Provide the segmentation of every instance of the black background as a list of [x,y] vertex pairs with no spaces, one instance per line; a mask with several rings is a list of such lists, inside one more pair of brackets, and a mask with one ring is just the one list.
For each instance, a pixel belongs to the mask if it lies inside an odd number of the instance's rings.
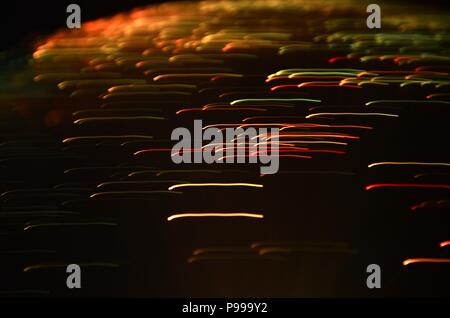
[[60,0],[56,1],[44,0],[39,1],[2,1],[0,19],[0,50],[23,48],[29,48],[34,42],[37,37],[53,32],[58,29],[66,27],[66,19],[69,14],[65,12],[68,4],[75,3],[81,6],[81,22],[113,15],[119,12],[129,10],[135,7],[158,3],[166,2],[168,1],[146,0],[107,1],[101,0]]

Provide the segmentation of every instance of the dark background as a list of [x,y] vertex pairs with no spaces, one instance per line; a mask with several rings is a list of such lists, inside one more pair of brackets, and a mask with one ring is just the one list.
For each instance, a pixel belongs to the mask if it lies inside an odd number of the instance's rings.
[[161,0],[121,0],[117,1],[91,0],[42,0],[40,1],[3,1],[1,5],[0,32],[0,50],[23,48],[27,48],[33,44],[36,38],[53,32],[58,29],[66,27],[66,19],[69,13],[66,13],[66,9],[69,4],[74,3],[80,5],[82,22],[108,16],[140,6],[145,6],[149,4],[168,2]]

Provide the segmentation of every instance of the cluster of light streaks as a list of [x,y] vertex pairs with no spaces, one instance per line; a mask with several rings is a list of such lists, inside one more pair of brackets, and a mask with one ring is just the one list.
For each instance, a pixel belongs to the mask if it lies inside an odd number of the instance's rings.
[[[394,171],[400,171],[404,170],[407,175],[413,175],[412,178],[418,181],[423,181],[420,183],[382,183],[367,185],[364,189],[371,190],[377,189],[387,191],[393,191],[390,189],[401,189],[407,193],[411,190],[416,190],[425,191],[430,197],[434,191],[446,191],[450,190],[450,184],[436,184],[424,183],[428,180],[424,176],[446,175],[450,164],[445,162],[433,162],[411,161],[386,161],[382,162],[375,162],[368,165],[368,168],[375,171],[379,171],[385,169],[394,169]],[[416,212],[423,210],[437,209],[448,210],[449,207],[448,200],[428,200],[413,204],[409,207],[411,211]],[[406,259],[402,262],[403,266],[409,266],[413,264],[445,265],[450,263],[450,259],[441,257],[418,257]],[[423,172],[423,169],[436,169],[441,172],[429,173]],[[448,245],[448,241],[440,242],[438,247],[444,247]],[[411,197],[409,200],[413,200]]]
[[[285,273],[289,281],[270,296],[311,296],[314,289],[340,296],[339,287],[296,281],[297,277],[322,277],[328,265],[336,267],[332,281],[344,272],[342,264],[353,263],[362,249],[369,256],[372,246],[393,249],[390,238],[424,240],[426,245],[448,253],[449,238],[432,227],[419,231],[395,222],[395,232],[385,236],[384,225],[400,220],[398,207],[406,202],[406,218],[422,217],[445,224],[436,214],[449,211],[449,159],[442,151],[428,158],[427,150],[416,156],[383,146],[392,141],[414,149],[418,136],[395,138],[412,127],[423,134],[440,129],[429,141],[446,139],[445,123],[429,124],[448,115],[450,97],[448,14],[434,12],[432,24],[425,14],[405,15],[403,7],[383,3],[383,31],[365,29],[366,10],[358,1],[254,0],[210,0],[197,2],[180,2],[145,7],[104,19],[83,23],[81,30],[60,30],[37,45],[22,77],[28,80],[20,85],[20,99],[0,100],[12,114],[1,121],[5,132],[0,141],[0,168],[5,175],[0,208],[0,235],[20,235],[42,239],[42,246],[5,251],[10,255],[23,255],[22,251],[42,251],[21,268],[24,273],[59,270],[75,259],[83,267],[117,268],[123,255],[141,260],[147,257],[174,262],[150,269],[133,264],[127,275],[147,278],[151,270],[155,289],[176,280],[160,274],[170,268],[174,277],[182,273],[200,284],[206,280],[193,274],[193,264],[214,261],[202,271],[211,279],[205,285],[219,281],[217,272],[234,284],[232,291],[239,296],[236,272],[257,273],[258,279],[248,284],[257,295],[262,279],[276,281],[276,273]],[[261,134],[255,150],[236,138],[231,142],[194,146],[182,150],[196,155],[212,148],[224,162],[228,150],[234,150],[233,158],[245,159],[267,153],[272,143],[279,142],[280,169],[277,175],[260,175],[253,164],[174,165],[171,159],[171,131],[178,126],[191,127],[193,119],[203,119],[202,131],[211,128],[279,128],[278,142],[271,134]],[[402,275],[411,264],[422,263],[441,266],[450,262],[446,257],[412,258],[400,262],[386,253],[379,262],[394,264]],[[120,246],[134,245],[130,252],[101,245],[103,237],[111,239],[120,232]],[[238,271],[213,267],[222,262],[252,264]],[[20,290],[6,289],[10,293],[48,293],[33,286]],[[361,207],[376,209],[377,218],[366,216]],[[74,250],[68,253],[62,248],[67,239]],[[388,205],[390,218],[378,217]],[[274,261],[271,267],[260,267],[265,261]],[[360,227],[370,235],[361,239]],[[25,125],[16,114],[32,123]],[[187,257],[189,265],[177,263]],[[198,249],[200,240],[204,246],[218,246]],[[173,290],[183,289],[173,283]],[[437,148],[446,146],[445,140]]]
[[[397,85],[401,88],[410,87],[411,85],[424,86],[433,85],[436,89],[449,84],[449,74],[446,72],[423,71],[418,68],[414,70],[408,71],[366,70],[356,69],[291,69],[281,70],[268,76],[266,80],[267,83],[274,83],[270,90],[274,91],[279,90],[308,88],[317,87],[365,88],[369,89],[373,87],[380,88]],[[275,85],[281,81],[286,84]]]

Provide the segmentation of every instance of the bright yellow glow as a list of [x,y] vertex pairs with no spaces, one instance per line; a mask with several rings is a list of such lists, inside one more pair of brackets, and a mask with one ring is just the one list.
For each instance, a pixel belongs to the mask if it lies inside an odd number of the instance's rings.
[[403,265],[406,266],[410,264],[417,263],[450,263],[450,258],[411,258],[413,259],[408,259],[404,261],[403,260]]

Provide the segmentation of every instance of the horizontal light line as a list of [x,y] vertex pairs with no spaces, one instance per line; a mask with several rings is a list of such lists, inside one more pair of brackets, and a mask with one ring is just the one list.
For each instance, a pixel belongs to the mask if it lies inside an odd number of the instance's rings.
[[402,264],[405,266],[415,263],[450,263],[450,258],[411,258],[413,259],[408,259],[403,261]]
[[368,165],[368,168],[371,168],[376,166],[389,165],[417,165],[436,166],[450,166],[450,163],[445,163],[421,162],[375,162],[377,163],[372,163]]
[[368,190],[385,187],[407,188],[433,188],[450,189],[450,185],[440,184],[393,184],[386,183],[382,184],[374,184],[366,186],[365,190]]
[[398,117],[400,116],[396,114],[380,113],[354,113],[350,112],[334,113],[329,112],[327,113],[315,113],[305,116],[305,118],[311,118],[321,116],[325,116],[329,115],[336,116],[347,116],[345,115],[354,116],[377,116],[394,117]]
[[168,188],[168,190],[172,190],[177,188],[186,187],[237,187],[249,187],[262,188],[263,186],[262,184],[244,183],[187,183],[183,184],[180,184],[174,185]]
[[171,221],[178,218],[195,217],[238,217],[257,218],[261,219],[264,217],[262,214],[252,213],[182,213],[180,214],[174,214],[168,217],[166,221]]

